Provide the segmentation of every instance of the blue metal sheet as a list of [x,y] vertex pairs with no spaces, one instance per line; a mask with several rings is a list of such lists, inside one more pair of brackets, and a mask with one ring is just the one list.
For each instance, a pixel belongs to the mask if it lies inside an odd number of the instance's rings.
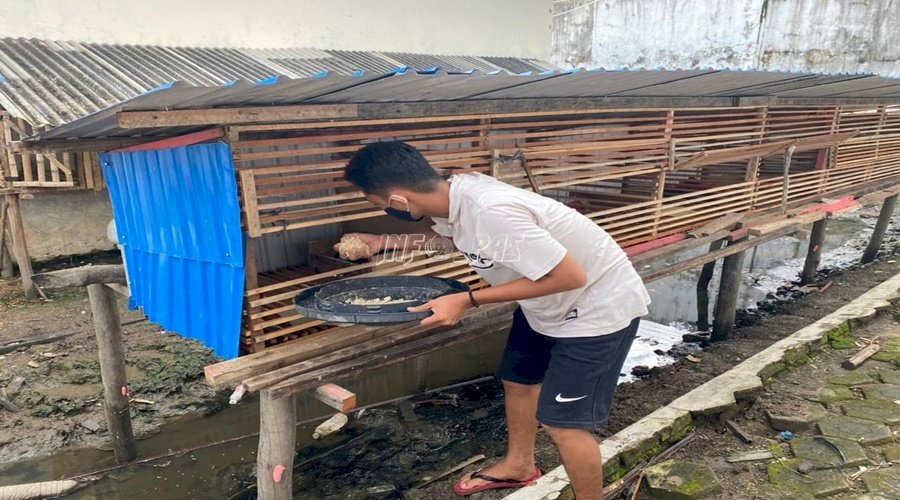
[[244,239],[241,229],[237,189],[231,151],[226,144],[218,143],[159,150],[101,154],[101,160],[112,203],[119,241],[123,247],[132,296],[131,306],[142,307],[147,317],[169,330],[200,341],[225,359],[237,357],[244,283]]

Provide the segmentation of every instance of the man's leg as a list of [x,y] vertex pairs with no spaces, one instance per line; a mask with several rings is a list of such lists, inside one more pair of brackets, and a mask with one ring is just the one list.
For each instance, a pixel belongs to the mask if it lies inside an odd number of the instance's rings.
[[594,500],[602,498],[602,465],[599,447],[590,429],[605,427],[619,375],[638,328],[639,320],[634,320],[629,326],[615,333],[601,336],[558,340],[551,351],[551,357],[538,401],[538,419],[556,444],[578,500]]
[[[534,452],[537,427],[536,415],[538,398],[541,389],[540,385],[526,385],[504,380],[505,406],[508,428],[508,448],[506,456],[498,463],[482,471],[485,475],[505,479],[526,480],[534,477],[536,468]],[[464,487],[469,488],[483,484],[487,482],[477,478],[471,479],[467,474],[461,483]]]
[[583,429],[574,429],[550,427],[545,425],[544,428],[551,437],[559,450],[566,472],[571,482],[577,500],[599,500],[603,499],[602,484],[602,464],[599,446],[591,432]]

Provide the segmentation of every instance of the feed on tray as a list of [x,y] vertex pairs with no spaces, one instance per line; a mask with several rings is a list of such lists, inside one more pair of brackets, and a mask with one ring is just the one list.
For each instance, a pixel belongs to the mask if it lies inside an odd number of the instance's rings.
[[396,304],[413,301],[416,299],[404,298],[394,298],[390,296],[384,296],[386,297],[372,298],[368,298],[356,297],[345,301],[345,304],[352,305],[368,306],[377,305],[383,305]]
[[334,248],[342,259],[349,260],[359,260],[368,258],[371,254],[371,250],[367,244],[360,238],[354,235],[344,235]]

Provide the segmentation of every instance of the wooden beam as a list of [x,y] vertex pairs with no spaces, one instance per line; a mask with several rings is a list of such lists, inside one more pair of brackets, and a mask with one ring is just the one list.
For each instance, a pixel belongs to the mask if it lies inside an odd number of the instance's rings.
[[343,413],[345,413],[355,408],[357,404],[357,395],[351,392],[338,385],[329,383],[317,387],[314,392],[314,397],[325,404]]
[[91,284],[87,286],[99,354],[101,377],[104,389],[104,407],[115,456],[118,462],[128,462],[137,458],[136,442],[133,434],[129,410],[129,398],[126,375],[124,349],[119,315],[115,292],[103,284]]
[[507,327],[511,320],[500,317],[494,328],[490,328],[479,323],[473,325],[456,327],[448,331],[400,344],[387,349],[366,353],[349,360],[312,370],[284,380],[268,388],[276,398],[288,397],[309,390],[320,384],[322,379],[337,379],[362,371],[395,364],[425,354],[483,336]]
[[93,284],[126,284],[125,270],[123,265],[90,265],[81,267],[36,274],[33,277],[34,282],[40,286],[46,288],[81,287]]
[[646,284],[671,275],[676,274],[688,269],[699,267],[706,263],[753,247],[766,242],[793,234],[800,229],[800,225],[792,225],[762,236],[730,245],[720,250],[709,253],[673,264],[666,268],[654,271],[652,270],[640,270],[639,272]]
[[672,235],[631,246],[623,249],[628,256],[631,257],[673,244],[686,239],[688,237],[684,234],[675,234]]
[[324,104],[318,105],[269,106],[183,110],[155,111],[120,111],[117,115],[118,126],[124,129],[169,127],[181,126],[219,125],[250,123],[268,123],[321,120],[359,117],[357,104]]
[[483,307],[468,313],[456,327],[426,327],[413,322],[394,332],[384,332],[365,342],[356,344],[274,370],[260,373],[255,376],[244,379],[243,384],[248,391],[255,392],[327,366],[348,363],[367,354],[409,343],[425,338],[446,335],[452,335],[454,331],[474,325],[482,326],[485,320],[503,319],[515,309],[513,304],[497,304]]
[[26,154],[47,154],[59,152],[100,152],[113,150],[145,143],[153,140],[153,137],[144,137],[140,138],[100,138],[74,139],[59,139],[45,140],[37,139],[33,140],[13,141],[9,147],[11,151]]
[[220,138],[224,135],[222,128],[218,127],[214,127],[200,131],[160,140],[145,143],[116,150],[112,152],[127,152],[144,151],[164,149],[188,146]]

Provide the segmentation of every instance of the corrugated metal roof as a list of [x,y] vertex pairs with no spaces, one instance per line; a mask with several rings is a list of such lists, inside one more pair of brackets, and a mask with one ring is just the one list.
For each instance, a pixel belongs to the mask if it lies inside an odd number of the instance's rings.
[[112,203],[119,243],[123,248],[130,283],[132,307],[142,307],[147,317],[169,330],[197,339],[226,359],[236,357],[238,352],[244,281],[244,258],[237,190],[230,148],[223,142],[162,150],[110,153],[100,155]]
[[351,76],[360,72],[383,74],[404,66],[417,70],[440,67],[455,71],[481,70],[485,72],[498,71],[514,73],[555,69],[549,63],[528,59],[326,50],[309,48],[291,49],[234,49],[124,45],[47,41],[34,39],[0,38],[0,107],[34,125],[59,125],[105,108],[170,82],[183,82],[197,86],[217,86],[240,80],[255,82],[278,76],[297,78],[313,76],[326,71],[333,75]]
[[585,97],[690,97],[733,98],[745,96],[867,98],[873,97],[895,99],[900,104],[900,79],[890,79],[872,75],[814,75],[778,72],[693,70],[667,71],[625,71],[587,70],[530,72],[516,75],[504,72],[484,73],[477,70],[460,74],[432,68],[426,71],[399,70],[386,74],[357,73],[354,77],[325,73],[307,78],[277,78],[255,83],[247,81],[232,82],[219,86],[197,86],[182,82],[168,84],[83,118],[41,134],[40,139],[52,139],[168,135],[188,129],[125,130],[118,127],[116,113],[123,110],[167,110],[299,104],[453,101],[464,100]]

